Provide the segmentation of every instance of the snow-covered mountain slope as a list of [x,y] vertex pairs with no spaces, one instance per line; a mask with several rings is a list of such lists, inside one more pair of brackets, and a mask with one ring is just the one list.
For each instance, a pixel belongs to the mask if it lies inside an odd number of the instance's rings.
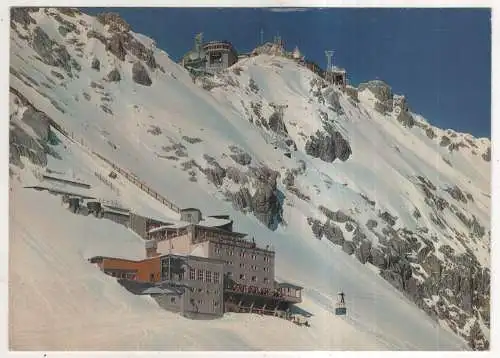
[[[264,55],[242,60],[216,77],[193,77],[144,36],[131,32],[127,24],[115,16],[90,17],[77,11],[49,9],[14,9],[11,22],[11,210],[10,277],[11,283],[10,344],[16,349],[136,349],[463,349],[467,343],[478,350],[486,346],[489,334],[490,164],[490,141],[434,127],[418,115],[408,111],[405,99],[392,93],[386,84],[376,81],[343,91],[329,86],[316,75],[287,58]],[[106,176],[112,168],[92,151],[132,173],[180,207],[199,207],[205,215],[230,213],[237,230],[251,234],[259,245],[273,245],[277,253],[276,276],[305,286],[305,302],[300,306],[313,314],[308,332],[272,318],[230,314],[215,322],[190,321],[160,310],[153,302],[130,294],[85,261],[91,255],[140,256],[140,239],[110,221],[78,216],[62,209],[59,198],[22,187],[38,185],[41,172],[47,169],[92,184],[91,195],[112,200],[147,216],[175,218],[177,214],[151,198],[120,176],[109,187],[97,178],[96,172]],[[332,303],[341,288],[347,295],[349,316],[340,319],[332,314]],[[87,328],[83,331],[68,329],[69,318]],[[125,326],[135,327],[142,335],[122,332]],[[48,126],[61,126],[71,140]],[[287,105],[282,120],[275,105]],[[173,319],[177,330],[168,331]]]

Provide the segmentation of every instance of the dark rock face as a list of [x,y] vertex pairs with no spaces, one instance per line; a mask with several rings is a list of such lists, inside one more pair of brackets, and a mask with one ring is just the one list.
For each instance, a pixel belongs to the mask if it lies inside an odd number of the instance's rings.
[[378,101],[375,105],[376,110],[381,113],[391,112],[393,109],[393,95],[391,87],[383,81],[378,80],[374,80],[366,83],[361,83],[358,88],[360,92],[368,88],[374,95]]
[[356,258],[363,264],[364,264],[370,259],[371,255],[371,242],[367,241],[362,241],[360,246],[356,249]]
[[451,187],[449,187],[446,189],[445,190],[449,193],[452,198],[458,201],[460,201],[464,203],[467,203],[467,201],[466,197],[459,187],[455,185]]
[[350,221],[354,222],[354,221],[351,217],[344,213],[340,210],[334,212],[327,208],[323,206],[319,206],[318,208],[327,218],[336,222],[343,223]]
[[227,168],[226,169],[226,177],[231,180],[236,184],[245,183],[248,181],[246,175],[243,173],[238,169],[234,167],[229,167]]
[[97,15],[97,19],[101,24],[110,26],[109,27],[109,31],[112,32],[127,32],[131,30],[130,26],[126,21],[122,19],[118,13],[113,13],[109,12],[111,13],[101,13]]
[[309,140],[306,142],[305,149],[307,154],[320,159],[326,162],[332,162],[337,158],[342,161],[346,161],[352,153],[350,145],[342,136],[339,132],[335,132],[333,136],[318,131],[315,136],[311,136]]
[[246,188],[241,188],[238,192],[231,194],[231,198],[233,206],[236,210],[241,211],[246,211],[244,210],[252,211],[252,197],[248,189]]
[[321,239],[323,235],[323,226],[319,220],[313,219],[311,221],[311,228],[314,235],[317,239]]
[[16,95],[19,104],[26,108],[21,119],[25,124],[32,128],[35,136],[30,135],[20,126],[15,123],[15,121],[10,120],[9,141],[9,162],[12,164],[22,168],[21,157],[25,157],[32,163],[36,165],[43,166],[47,166],[47,154],[58,155],[48,145],[51,139],[50,120],[45,113],[39,111],[31,105],[31,104],[24,96],[14,89],[10,88],[11,95]]
[[215,166],[215,167],[205,169],[204,173],[209,181],[213,183],[215,186],[219,187],[221,186],[226,175],[226,173],[225,169],[219,166]]
[[252,206],[255,216],[264,224],[268,227],[271,226],[276,215],[278,213],[279,207],[278,199],[274,189],[271,183],[262,182],[258,185],[257,189],[252,198]]
[[440,146],[444,147],[448,146],[451,142],[450,138],[446,136],[443,136],[441,137]]
[[344,241],[342,248],[344,252],[345,252],[349,255],[352,255],[354,252],[355,248],[352,242],[348,241]]
[[87,38],[92,39],[90,38],[95,38],[100,41],[100,42],[106,46],[107,46],[107,40],[105,36],[93,30],[89,30],[87,33]]
[[411,128],[415,125],[415,121],[412,115],[407,111],[403,111],[398,115],[397,119],[402,125],[406,127]]
[[343,245],[345,240],[344,239],[343,233],[340,227],[330,222],[327,222],[323,227],[323,232],[326,238],[333,243],[337,245]]
[[394,104],[395,110],[399,111],[399,113],[397,117],[397,119],[402,125],[406,127],[411,128],[415,125],[415,121],[409,110],[406,99],[404,96],[394,96],[393,102]]
[[376,249],[372,249],[370,255],[367,256],[367,260],[374,265],[383,270],[387,268],[387,263],[385,258],[385,254],[380,250],[375,248]]
[[436,135],[433,129],[431,128],[427,128],[426,130],[426,134],[428,138],[433,139],[437,136]]
[[491,160],[491,148],[489,147],[486,151],[486,152],[482,154],[483,161],[484,159],[486,162],[490,162]]
[[106,50],[107,50],[113,54],[119,59],[122,61],[125,61],[125,57],[127,53],[124,44],[127,38],[128,38],[127,34],[119,33],[115,33],[109,40],[106,44]]
[[356,103],[359,102],[358,93],[358,89],[353,87],[347,86],[346,88],[346,92],[349,97]]
[[146,69],[140,62],[135,62],[132,68],[132,78],[135,82],[144,86],[151,86],[152,82]]
[[96,58],[95,57],[92,61],[91,66],[91,68],[97,71],[100,71],[100,61]]
[[77,26],[73,23],[64,19],[59,13],[56,13],[52,15],[56,21],[57,21],[61,24],[58,28],[58,30],[61,34],[62,36],[66,36],[66,34],[72,32],[76,32],[78,35],[80,32],[77,28]]
[[32,46],[34,50],[40,57],[43,63],[51,66],[60,67],[64,68],[66,72],[71,73],[71,58],[65,47],[58,45],[55,41],[51,40],[47,34],[39,27],[35,27],[34,34],[32,42]]
[[127,54],[127,49],[133,55],[135,56],[140,60],[144,61],[150,69],[155,69],[158,67],[154,56],[153,50],[145,47],[142,43],[138,41],[127,31],[118,31],[123,26],[117,25],[116,32],[114,32],[110,39],[105,39],[106,49],[112,53],[121,60],[124,61]]
[[366,227],[370,230],[376,228],[378,225],[377,221],[372,219],[369,219],[366,224]]
[[325,100],[326,104],[330,107],[330,109],[339,114],[343,113],[343,110],[341,104],[340,105],[339,95],[333,88],[329,88],[331,89],[326,90],[324,94],[323,93]]
[[237,163],[244,166],[249,166],[247,165],[251,164],[252,159],[250,155],[238,147],[234,146],[230,146],[230,149],[233,154],[229,156]]
[[273,131],[277,133],[283,134],[287,134],[288,132],[285,124],[283,120],[280,116],[278,112],[274,112],[269,118],[268,120],[269,128]]
[[121,76],[119,71],[117,70],[119,69],[114,68],[114,69],[110,71],[106,77],[106,80],[109,82],[118,82],[121,80]]
[[396,222],[397,218],[397,217],[392,216],[391,214],[386,211],[386,212],[381,213],[379,216],[387,223],[392,226],[394,226]]
[[16,7],[12,7],[11,10],[11,21],[18,23],[21,25],[25,28],[31,24],[35,24],[37,22],[30,16],[30,12],[37,12],[38,8]]
[[388,84],[383,81],[379,80],[372,80],[374,81],[369,81],[365,83],[362,83],[358,86],[360,92],[366,89],[370,90],[380,102],[384,102],[393,98],[392,89]]

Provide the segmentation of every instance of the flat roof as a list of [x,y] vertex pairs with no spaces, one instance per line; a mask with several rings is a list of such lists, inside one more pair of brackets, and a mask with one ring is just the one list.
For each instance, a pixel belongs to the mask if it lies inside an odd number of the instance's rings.
[[165,230],[165,229],[170,228],[174,225],[172,224],[165,224],[167,225],[158,226],[160,227],[153,228],[148,231],[148,233],[152,233]]
[[164,254],[158,256],[145,258],[144,259],[136,260],[124,258],[117,257],[101,256],[95,256],[88,259],[89,262],[94,263],[102,262],[104,259],[117,260],[135,263],[141,263],[147,261],[165,258],[170,256],[171,257],[181,257],[194,260],[201,261],[221,263],[225,263],[225,261],[218,259],[192,255],[188,254],[172,254],[168,253]]

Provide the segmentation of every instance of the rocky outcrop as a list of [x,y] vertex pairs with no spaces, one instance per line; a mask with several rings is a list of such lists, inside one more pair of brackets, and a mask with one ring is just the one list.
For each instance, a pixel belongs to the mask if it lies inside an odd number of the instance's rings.
[[370,230],[371,230],[377,227],[378,226],[378,222],[376,220],[370,219],[369,219],[366,224],[366,227]]
[[226,170],[222,167],[219,164],[214,158],[207,155],[204,155],[204,157],[207,162],[211,167],[209,167],[205,169],[203,169],[203,171],[209,181],[215,185],[215,186],[219,187],[221,186],[226,175]]
[[126,21],[122,19],[118,13],[114,13],[108,12],[110,13],[101,13],[96,16],[97,20],[103,25],[108,26],[108,30],[111,32],[127,32],[131,30],[130,25]]
[[32,46],[34,50],[39,56],[42,62],[48,65],[63,68],[67,73],[71,73],[71,57],[64,46],[58,44],[49,37],[40,27],[35,27],[32,42]]
[[92,61],[91,66],[91,68],[97,71],[100,71],[100,61],[96,58],[95,57]]
[[323,227],[323,231],[324,235],[328,240],[337,245],[341,246],[343,245],[345,240],[343,234],[343,232],[340,227],[328,221]]
[[106,81],[111,82],[118,82],[121,80],[121,76],[119,70],[115,68],[114,69],[110,71],[106,77]]
[[445,147],[449,145],[450,145],[451,141],[449,137],[445,136],[443,136],[441,137],[440,146]]
[[152,81],[145,67],[139,62],[135,62],[132,68],[132,79],[137,83],[144,86],[151,86],[152,82]]
[[242,172],[238,169],[230,166],[231,167],[226,168],[226,177],[230,180],[237,184],[246,184],[248,181],[246,174]]
[[394,109],[399,113],[396,118],[402,125],[406,127],[411,128],[415,125],[415,121],[409,110],[406,99],[404,96],[398,96],[394,95],[393,100]]
[[462,202],[466,204],[467,202],[466,196],[464,194],[458,186],[454,185],[454,186],[446,188],[445,191],[447,191],[453,199]]
[[397,217],[391,215],[389,212],[386,211],[380,214],[379,215],[380,218],[390,225],[393,226],[395,225],[397,218]]
[[245,166],[249,166],[247,165],[251,164],[252,159],[250,155],[237,146],[232,145],[231,144],[230,149],[232,153],[230,156],[235,162],[239,164]]
[[355,103],[359,103],[358,93],[358,89],[354,87],[350,86],[346,86],[346,93]]
[[246,211],[252,211],[252,197],[248,189],[246,188],[241,188],[240,190],[234,193],[230,193],[230,198],[232,202],[233,206],[236,210],[245,212]]
[[265,172],[269,171],[269,175],[261,175],[256,183],[256,190],[252,198],[252,206],[255,217],[269,228],[273,229],[277,228],[277,224],[281,221],[281,204],[278,199],[278,192],[276,185],[277,173],[270,171],[266,168]]
[[355,248],[352,242],[348,241],[344,241],[343,245],[342,246],[342,250],[348,254],[348,255],[352,255],[354,252]]
[[339,132],[334,132],[334,136],[318,131],[317,131],[315,136],[311,136],[305,145],[305,150],[308,155],[330,163],[338,158],[342,161],[346,161],[352,153],[350,145],[342,136]]
[[278,112],[272,112],[274,113],[270,116],[268,120],[269,128],[274,132],[284,135],[288,134],[288,132],[285,124],[283,120],[280,116]]
[[318,239],[321,239],[323,235],[323,226],[319,220],[311,218],[308,218],[308,223],[310,226],[314,236]]
[[[53,136],[50,129],[50,118],[44,113],[37,110],[27,99],[14,89],[10,87],[11,96],[15,97],[14,102],[18,104],[13,108],[10,108],[11,114],[9,137],[9,162],[15,166],[22,167],[21,157],[25,157],[32,163],[36,165],[43,166],[47,165],[47,153],[56,156],[56,154],[47,144],[54,143]],[[15,113],[20,107],[26,107],[20,119],[33,130],[34,136],[25,131],[14,119]]]
[[325,104],[327,104],[331,110],[337,113],[337,114],[341,114],[344,112],[340,103],[339,94],[331,87],[326,90],[323,94],[325,100]]
[[485,153],[482,154],[482,157],[484,161],[489,162],[491,161],[491,149],[492,148],[488,147]]
[[344,213],[340,210],[335,211],[335,212],[321,205],[318,208],[327,218],[333,221],[341,223],[344,223],[349,221],[354,222],[354,221],[351,217]]
[[19,7],[12,7],[11,10],[11,22],[13,22],[17,23],[21,25],[26,29],[30,24],[35,24],[36,22],[30,15],[31,12],[38,12],[39,8]]
[[366,83],[362,83],[358,86],[358,90],[362,91],[366,89],[370,90],[378,101],[375,103],[375,108],[378,112],[383,113],[391,112],[393,109],[393,95],[391,87],[383,81],[379,80],[374,80]]

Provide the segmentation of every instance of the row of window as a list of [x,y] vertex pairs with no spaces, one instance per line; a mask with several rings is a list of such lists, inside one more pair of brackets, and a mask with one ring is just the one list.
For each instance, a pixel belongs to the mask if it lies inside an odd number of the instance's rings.
[[190,280],[196,280],[204,282],[213,283],[220,283],[220,273],[218,272],[214,272],[207,270],[190,268],[189,277]]
[[[254,275],[252,277],[251,275],[250,281],[256,283],[254,282],[258,282],[258,277]],[[246,280],[247,278],[246,274],[240,274],[239,276],[239,280]],[[263,280],[264,283],[267,284],[269,283],[269,278],[265,277]],[[228,278],[232,279],[233,275],[232,272],[228,272]]]
[[[255,265],[250,265],[250,270],[255,271],[259,271],[259,267]],[[234,262],[232,261],[226,261],[226,264],[229,266],[233,266],[234,264]],[[244,263],[240,263],[239,266],[239,267],[243,269],[248,266]],[[263,271],[266,272],[270,272],[270,267],[263,267]]]
[[[235,253],[233,248],[227,248],[225,249],[220,247],[216,247],[214,250],[216,255],[220,256],[225,255],[230,256],[234,256]],[[242,258],[251,257],[252,260],[257,260],[258,256],[254,253],[251,254],[242,250],[238,250],[238,256]],[[263,256],[263,261],[266,262],[270,262],[270,258],[267,254]]]
[[136,275],[135,273],[119,272],[109,272],[108,274],[112,276],[112,277],[121,278],[127,279],[134,280],[136,279]]
[[[217,296],[218,295],[220,294],[220,291],[217,289],[213,291],[213,294]],[[198,293],[202,293],[204,290],[203,288],[198,288],[197,291]],[[205,289],[206,294],[211,294],[212,292],[211,290],[207,289],[206,290]]]

